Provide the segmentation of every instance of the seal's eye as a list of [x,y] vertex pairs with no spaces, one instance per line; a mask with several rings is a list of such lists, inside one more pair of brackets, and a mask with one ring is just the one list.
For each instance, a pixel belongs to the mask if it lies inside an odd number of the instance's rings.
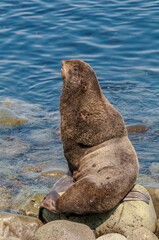
[[78,67],[74,66],[73,69],[76,73],[77,69],[78,71]]

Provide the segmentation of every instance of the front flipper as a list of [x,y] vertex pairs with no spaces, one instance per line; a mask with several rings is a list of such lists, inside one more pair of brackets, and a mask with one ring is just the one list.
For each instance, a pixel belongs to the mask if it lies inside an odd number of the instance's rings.
[[46,219],[43,215],[43,210],[46,209],[54,213],[55,214],[59,214],[59,210],[58,212],[56,208],[56,203],[57,199],[61,196],[55,191],[52,191],[48,194],[47,194],[43,200],[43,201],[40,206],[39,211],[39,219],[43,222],[47,223],[48,222],[47,217]]
[[150,198],[148,194],[143,190],[138,188],[133,188],[125,197],[123,200],[124,201],[143,201],[148,204],[149,204]]
[[69,171],[68,173],[58,180],[53,186],[51,190],[51,191],[55,191],[59,193],[61,192],[65,192],[68,188],[69,187],[73,185],[74,184],[74,180],[71,173]]

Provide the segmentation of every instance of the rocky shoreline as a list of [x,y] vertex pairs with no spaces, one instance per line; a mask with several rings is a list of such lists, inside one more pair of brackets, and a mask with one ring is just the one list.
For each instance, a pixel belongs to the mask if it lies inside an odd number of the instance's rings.
[[[42,221],[38,218],[39,208],[45,194],[37,194],[30,199],[30,201],[20,212],[27,216],[10,213],[4,213],[0,214],[0,239],[4,240],[8,239],[9,240],[42,240],[57,239],[61,240],[68,239],[76,240],[80,239],[83,240],[87,239],[91,240],[95,239],[104,240],[118,240],[122,239],[135,240],[157,240],[159,236],[159,189],[150,187],[146,189],[140,185],[135,186],[149,193],[151,199],[149,205],[141,201],[134,201],[122,202],[112,210],[107,213],[83,216],[68,216],[63,214],[57,215],[50,212],[45,208],[43,212]],[[44,224],[47,220],[48,223]]]

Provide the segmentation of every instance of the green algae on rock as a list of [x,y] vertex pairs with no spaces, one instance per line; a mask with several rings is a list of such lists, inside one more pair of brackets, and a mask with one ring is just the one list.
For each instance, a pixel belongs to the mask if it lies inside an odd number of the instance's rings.
[[18,126],[23,124],[27,122],[28,120],[21,118],[14,112],[6,108],[0,108],[0,125],[7,126]]
[[66,172],[58,170],[52,170],[54,171],[42,172],[43,177],[44,176],[53,177],[53,178],[57,178],[61,177],[66,174]]
[[33,196],[32,196],[31,200],[29,202],[25,207],[24,205],[24,208],[19,209],[20,212],[25,215],[30,216],[37,217],[39,212],[40,205],[42,201],[46,194],[37,194]]

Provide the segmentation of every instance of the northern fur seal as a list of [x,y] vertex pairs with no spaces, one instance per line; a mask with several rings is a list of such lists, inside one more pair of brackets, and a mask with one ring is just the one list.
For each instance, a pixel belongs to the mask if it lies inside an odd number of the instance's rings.
[[86,63],[80,60],[70,60],[66,61],[62,61],[62,67],[61,71],[63,80],[63,88],[60,100],[61,126],[61,138],[64,150],[64,154],[68,162],[69,168],[76,182],[70,184],[64,194],[60,197],[53,193],[47,196],[43,203],[43,207],[47,207],[51,211],[59,213],[66,213],[85,214],[106,212],[116,206],[127,194],[133,187],[138,174],[138,161],[136,153],[127,135],[127,131],[123,119],[119,113],[108,101],[104,96],[99,85],[96,75],[92,68]]

